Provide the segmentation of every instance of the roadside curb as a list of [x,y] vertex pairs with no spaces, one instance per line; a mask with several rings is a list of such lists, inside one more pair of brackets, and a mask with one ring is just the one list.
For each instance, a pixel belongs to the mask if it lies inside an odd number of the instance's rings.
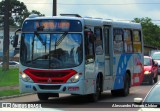
[[23,94],[15,95],[10,96],[6,96],[0,97],[0,100],[2,100],[6,99],[19,97],[24,96],[33,95],[35,93],[27,93]]

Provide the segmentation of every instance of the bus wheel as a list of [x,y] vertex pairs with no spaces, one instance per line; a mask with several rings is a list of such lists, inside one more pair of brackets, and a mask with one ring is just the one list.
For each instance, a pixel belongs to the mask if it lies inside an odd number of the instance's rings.
[[120,90],[111,90],[112,97],[113,96],[120,96]]
[[41,100],[48,100],[49,96],[48,94],[44,93],[38,93],[37,95],[40,101]]
[[127,73],[124,81],[124,88],[122,89],[115,90],[111,90],[111,94],[114,96],[127,96],[129,93],[130,85],[129,81],[130,82],[128,74]]
[[124,88],[120,90],[122,91],[120,91],[122,96],[127,96],[128,95],[130,91],[129,92],[130,88],[129,83],[130,85],[129,81],[130,83],[129,78],[128,74],[127,73],[124,81]]
[[100,81],[101,81],[100,77],[98,77],[96,81],[96,90],[95,88],[96,92],[94,93],[89,95],[90,97],[90,101],[93,102],[97,102],[99,98],[101,95],[101,85],[102,85]]

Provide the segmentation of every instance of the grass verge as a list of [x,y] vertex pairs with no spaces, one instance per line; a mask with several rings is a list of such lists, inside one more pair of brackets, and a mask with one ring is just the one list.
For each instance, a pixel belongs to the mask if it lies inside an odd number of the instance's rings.
[[18,85],[19,83],[19,78],[18,73],[19,75],[19,69],[17,68],[12,68],[7,71],[2,71],[2,69],[0,69],[0,86],[9,86]]
[[8,90],[0,91],[0,97],[6,96],[19,95],[20,93],[18,89],[16,90]]

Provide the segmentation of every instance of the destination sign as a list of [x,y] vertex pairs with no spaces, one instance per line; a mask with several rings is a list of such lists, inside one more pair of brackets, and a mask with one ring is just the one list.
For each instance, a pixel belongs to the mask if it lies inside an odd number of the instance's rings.
[[24,22],[22,29],[23,32],[27,32],[40,31],[51,32],[49,31],[54,32],[64,31],[71,32],[81,32],[82,30],[82,25],[80,21],[76,20],[65,20],[57,19],[52,20],[48,19],[50,20],[28,20]]

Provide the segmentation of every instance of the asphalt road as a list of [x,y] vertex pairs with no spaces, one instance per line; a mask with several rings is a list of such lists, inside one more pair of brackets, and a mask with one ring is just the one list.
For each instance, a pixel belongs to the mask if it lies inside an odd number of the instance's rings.
[[[95,103],[90,102],[86,96],[80,96],[65,94],[60,94],[60,97],[58,98],[49,98],[49,100],[47,101],[39,101],[36,94],[25,96],[13,98],[2,100],[0,102],[21,102],[25,103],[25,102],[41,104],[43,108],[49,108],[54,111],[75,111],[80,111],[84,110],[91,111],[112,111],[136,111],[140,108],[126,108],[112,107],[116,104],[117,105],[125,105],[129,104],[129,105],[133,103],[133,99],[136,97],[139,97],[144,98],[145,96],[152,86],[153,85],[149,85],[145,84],[144,85],[133,87],[130,90],[130,95],[126,97],[113,97],[110,92],[110,91],[103,92],[101,97],[99,101]],[[0,110],[0,111],[2,110],[3,111],[1,107]],[[159,75],[159,79],[160,81],[160,77]],[[39,110],[42,111],[44,110]]]

